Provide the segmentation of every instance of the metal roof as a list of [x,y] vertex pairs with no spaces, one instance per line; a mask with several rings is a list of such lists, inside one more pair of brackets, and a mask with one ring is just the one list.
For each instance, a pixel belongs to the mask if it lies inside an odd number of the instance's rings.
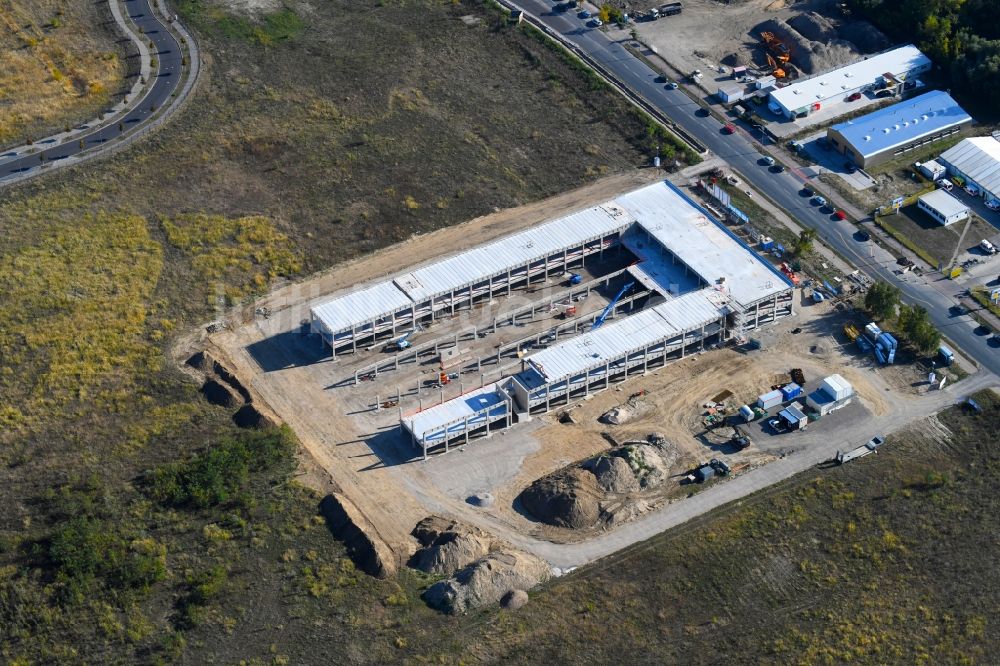
[[972,117],[949,95],[942,91],[934,91],[888,106],[867,115],[832,126],[863,158],[875,155],[910,143],[958,125],[972,121]]
[[393,312],[412,305],[412,301],[391,282],[382,282],[358,291],[355,291],[312,308],[311,312],[331,335],[353,327],[363,325]]
[[612,202],[584,210],[433,263],[396,278],[395,284],[417,302],[464,288],[566,249],[625,229],[633,223],[625,211]]
[[962,202],[942,189],[938,189],[918,197],[919,201],[940,213],[943,217],[948,218],[954,215],[968,212],[969,208]]
[[1000,142],[991,136],[966,138],[942,154],[939,159],[948,163],[995,197],[1000,198]]
[[402,419],[403,425],[421,442],[426,434],[429,443],[443,440],[446,430],[449,434],[464,432],[467,418],[469,425],[474,427],[485,424],[487,415],[496,416],[504,414],[506,409],[505,398],[498,386],[499,382],[493,382],[463,395],[434,406]]
[[929,68],[932,61],[913,45],[907,45],[878,54],[834,70],[796,81],[795,83],[770,92],[771,99],[789,111],[793,111],[843,95],[875,82],[887,72],[895,76],[902,75],[919,67]]
[[626,354],[639,350],[678,335],[683,331],[690,330],[719,319],[723,314],[713,300],[720,295],[711,287],[700,291],[690,293],[604,326],[598,329],[557,344],[528,357],[526,361],[550,382],[556,381],[617,360]]
[[717,284],[720,278],[724,278],[724,285],[739,304],[748,305],[768,296],[787,290],[792,286],[780,272],[762,259],[689,198],[668,182],[660,182],[619,197],[616,201],[634,217],[642,228],[709,284]]

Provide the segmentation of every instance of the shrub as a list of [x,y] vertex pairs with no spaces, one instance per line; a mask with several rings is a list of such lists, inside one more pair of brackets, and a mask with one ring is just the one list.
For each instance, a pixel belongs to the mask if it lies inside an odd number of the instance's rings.
[[291,431],[285,428],[243,433],[236,437],[225,439],[216,446],[198,454],[187,461],[159,466],[147,474],[145,479],[147,492],[152,499],[164,505],[204,508],[228,501],[247,483],[251,471],[262,471],[289,459],[292,451],[292,440]]

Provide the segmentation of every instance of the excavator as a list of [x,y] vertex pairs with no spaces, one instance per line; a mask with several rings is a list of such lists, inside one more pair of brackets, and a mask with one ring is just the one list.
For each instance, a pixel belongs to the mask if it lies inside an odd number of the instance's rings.
[[770,68],[770,74],[777,79],[783,79],[787,77],[786,71],[781,67],[777,63],[772,55],[766,54],[767,61]]
[[771,32],[767,31],[760,33],[766,49],[770,53],[781,63],[787,63],[790,59],[790,52],[788,48],[781,39]]

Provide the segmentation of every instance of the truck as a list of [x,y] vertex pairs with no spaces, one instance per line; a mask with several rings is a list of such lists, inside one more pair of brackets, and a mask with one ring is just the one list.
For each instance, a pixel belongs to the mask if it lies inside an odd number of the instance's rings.
[[664,4],[657,9],[660,16],[672,16],[681,14],[683,8],[681,2],[674,2],[670,3]]

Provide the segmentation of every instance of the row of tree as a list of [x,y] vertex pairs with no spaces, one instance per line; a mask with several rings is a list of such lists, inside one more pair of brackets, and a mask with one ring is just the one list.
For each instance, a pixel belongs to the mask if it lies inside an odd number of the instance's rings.
[[909,306],[901,303],[899,288],[884,282],[876,282],[867,292],[865,298],[865,307],[877,321],[896,321],[897,333],[906,339],[915,348],[924,354],[934,352],[941,344],[941,335],[930,320],[927,310],[918,305]]
[[871,21],[896,41],[913,41],[941,67],[945,82],[958,96],[1000,109],[1000,0],[848,0],[851,8]]

